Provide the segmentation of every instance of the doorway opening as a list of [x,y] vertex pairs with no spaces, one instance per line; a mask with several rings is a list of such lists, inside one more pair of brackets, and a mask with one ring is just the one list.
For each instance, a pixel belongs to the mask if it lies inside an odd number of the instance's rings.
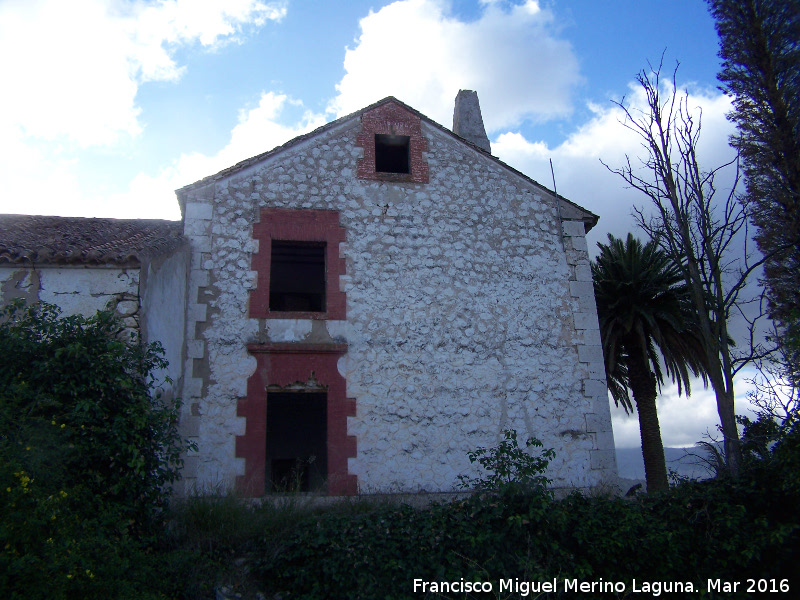
[[327,485],[328,472],[327,465],[327,392],[269,392],[267,396],[267,407],[265,479],[268,494],[293,491],[308,492],[324,492]]

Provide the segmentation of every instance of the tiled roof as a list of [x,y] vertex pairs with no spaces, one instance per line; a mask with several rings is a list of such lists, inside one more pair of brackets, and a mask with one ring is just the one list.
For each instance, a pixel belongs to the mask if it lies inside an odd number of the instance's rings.
[[49,216],[17,215],[0,215],[0,263],[29,264],[97,265],[138,266],[145,259],[169,252],[183,243],[183,223],[178,221],[131,219],[84,218]]

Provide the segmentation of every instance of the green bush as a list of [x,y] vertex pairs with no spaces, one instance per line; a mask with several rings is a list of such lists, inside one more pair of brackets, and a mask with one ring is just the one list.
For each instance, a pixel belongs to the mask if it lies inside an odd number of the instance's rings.
[[110,312],[100,312],[90,318],[75,316],[60,318],[58,308],[44,304],[28,306],[16,302],[0,311],[0,447],[0,555],[0,589],[7,590],[12,598],[118,596],[126,578],[120,579],[121,572],[133,578],[131,558],[148,553],[147,542],[154,533],[169,494],[167,487],[179,475],[181,443],[177,432],[178,404],[166,404],[153,397],[152,371],[166,365],[159,347],[127,341],[123,328]]
[[[792,577],[800,551],[800,426],[784,429],[774,444],[760,445],[740,478],[682,483],[668,492],[626,499],[574,495],[552,502],[544,475],[552,450],[531,456],[510,433],[499,446],[469,454],[485,473],[469,487],[500,491],[420,508],[364,500],[318,509],[291,495],[279,506],[266,502],[260,505],[230,497],[190,498],[167,507],[165,484],[177,477],[179,442],[175,429],[176,409],[153,399],[149,372],[162,363],[157,350],[122,341],[118,324],[107,314],[61,319],[50,306],[7,308],[0,323],[0,490],[0,585],[7,598],[210,598],[221,581],[235,590],[261,590],[270,598],[426,598],[413,591],[413,581],[492,581],[495,594],[474,594],[465,597],[565,597],[569,594],[499,593],[498,580],[543,581],[571,579],[586,581],[641,582],[691,581],[703,592],[708,578],[743,582],[748,576],[780,580]],[[695,594],[690,597],[747,598],[747,594]],[[616,593],[593,593],[591,598],[619,598]],[[462,597],[466,595],[429,593],[427,597]]]
[[[734,485],[730,480],[687,484],[669,493],[632,499],[587,497],[576,494],[545,506],[522,495],[477,495],[468,499],[422,509],[382,506],[361,515],[325,515],[298,523],[294,531],[265,548],[256,570],[265,592],[293,598],[434,598],[440,595],[414,593],[412,581],[487,581],[493,584],[494,595],[446,594],[442,597],[521,597],[525,594],[498,594],[500,578],[527,581],[575,580],[623,582],[630,593],[633,582],[692,582],[697,592],[705,592],[708,578],[744,582],[747,577],[789,579],[793,589],[799,582],[791,581],[798,552],[798,518],[773,513],[763,498],[763,492],[746,484]],[[540,598],[576,597],[564,594],[562,582],[557,593],[532,594]],[[591,598],[620,598],[619,594],[596,592]],[[717,595],[718,598],[749,598],[747,593]],[[688,594],[692,597],[716,597],[711,595]]]
[[529,454],[529,448],[543,448],[542,442],[532,437],[527,440],[525,450],[519,447],[516,430],[503,430],[503,440],[493,448],[480,448],[467,454],[471,464],[479,463],[484,473],[481,477],[473,478],[462,475],[458,478],[462,489],[481,491],[493,491],[505,494],[521,493],[553,498],[547,487],[551,482],[544,474],[555,453],[553,449],[541,450],[539,455]]
[[[800,549],[800,489],[796,484],[800,467],[800,433],[792,432],[775,446],[769,459],[737,478],[684,483],[666,493],[628,498],[586,497],[576,493],[558,501],[543,502],[539,493],[475,494],[466,499],[421,509],[404,506],[382,506],[358,515],[324,515],[297,523],[293,531],[262,547],[262,556],[256,570],[266,592],[296,598],[526,597],[524,593],[499,594],[499,579],[527,581],[561,581],[558,593],[530,594],[540,598],[577,597],[563,592],[563,580],[622,582],[630,593],[634,582],[691,582],[696,592],[689,597],[749,598],[742,584],[738,593],[706,593],[707,579],[744,582],[748,577],[787,580],[793,591],[800,582],[792,579]],[[491,581],[495,595],[414,593],[412,580],[449,581]],[[594,592],[592,598],[622,598],[614,592]],[[492,449],[475,457],[492,456]]]

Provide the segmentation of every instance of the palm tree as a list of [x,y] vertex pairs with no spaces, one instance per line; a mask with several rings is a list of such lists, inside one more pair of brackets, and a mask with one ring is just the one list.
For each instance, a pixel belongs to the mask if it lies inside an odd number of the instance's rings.
[[629,233],[625,241],[609,234],[609,244],[597,243],[601,254],[591,263],[608,387],[616,403],[629,412],[634,409],[627,389],[631,390],[638,414],[648,492],[668,489],[668,484],[665,460],[656,405],[656,397],[666,375],[678,384],[679,395],[684,387],[688,395],[690,388],[690,373],[706,380],[701,342],[697,330],[692,328],[691,303],[681,273],[654,241],[643,244]]

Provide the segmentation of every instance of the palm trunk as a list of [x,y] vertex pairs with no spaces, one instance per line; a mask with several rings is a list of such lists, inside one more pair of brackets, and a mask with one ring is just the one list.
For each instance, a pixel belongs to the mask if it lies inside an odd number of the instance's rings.
[[669,489],[665,459],[656,404],[657,391],[655,378],[646,359],[645,348],[631,335],[627,340],[626,347],[629,357],[629,382],[637,409],[648,493]]

